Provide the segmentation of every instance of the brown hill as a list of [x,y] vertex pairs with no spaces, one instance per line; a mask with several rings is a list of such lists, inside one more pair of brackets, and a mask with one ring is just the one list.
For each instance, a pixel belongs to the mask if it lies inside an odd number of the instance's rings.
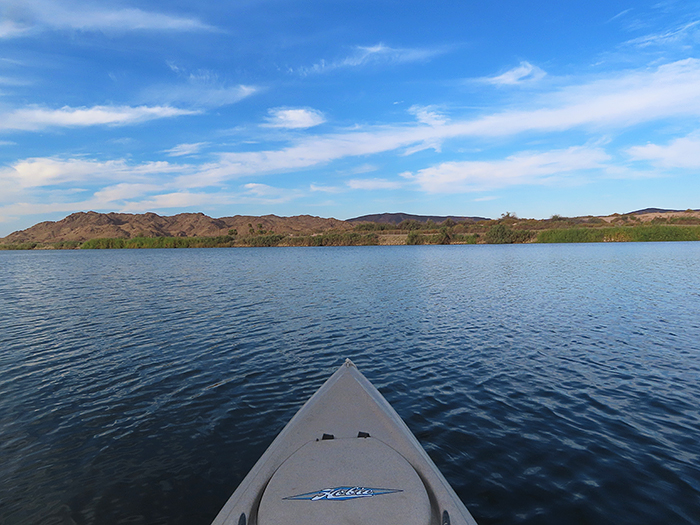
[[403,221],[412,220],[424,223],[431,221],[437,223],[441,223],[449,218],[455,222],[475,222],[490,219],[482,217],[448,216],[432,216],[416,215],[404,213],[383,213],[379,214],[366,215],[359,217],[347,219],[347,222],[355,223],[358,222],[371,222],[391,224],[397,225]]
[[20,243],[29,242],[50,243],[62,241],[84,241],[95,238],[131,238],[140,236],[155,237],[208,237],[225,235],[232,229],[236,229],[239,234],[247,234],[250,228],[281,234],[298,233],[316,233],[334,229],[346,230],[351,229],[351,225],[336,219],[328,219],[306,215],[290,217],[280,217],[273,215],[259,216],[240,216],[212,218],[200,213],[184,213],[172,216],[160,216],[154,213],[137,214],[115,213],[104,214],[90,211],[74,213],[59,221],[48,221],[37,224],[25,230],[15,232],[0,240],[5,243]]

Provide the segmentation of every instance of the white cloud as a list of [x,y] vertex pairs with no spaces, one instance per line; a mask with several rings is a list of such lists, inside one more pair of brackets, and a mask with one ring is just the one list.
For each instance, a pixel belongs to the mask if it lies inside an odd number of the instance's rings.
[[0,222],[5,218],[29,215],[45,214],[61,212],[74,212],[79,210],[114,211],[132,213],[141,213],[161,209],[199,207],[220,204],[230,204],[236,202],[236,196],[219,192],[215,194],[183,191],[172,191],[168,188],[161,185],[121,183],[95,192],[91,197],[78,201],[60,198],[60,192],[52,192],[52,202],[48,203],[37,202],[27,195],[18,196],[5,206],[0,206]]
[[292,190],[285,188],[277,188],[265,184],[255,183],[248,183],[243,186],[244,192],[237,198],[237,202],[250,202],[266,204],[277,204],[287,202],[300,196],[299,190]]
[[415,174],[407,173],[401,175],[420,186],[422,190],[428,193],[447,193],[480,191],[518,184],[541,184],[553,179],[576,172],[605,168],[605,163],[610,157],[600,148],[572,147],[567,149],[542,152],[527,152],[515,154],[502,160],[484,161],[448,162],[420,170]]
[[365,163],[360,165],[350,168],[346,170],[343,170],[339,173],[343,175],[358,175],[372,172],[378,170],[377,166],[369,163]]
[[115,185],[106,187],[94,193],[94,198],[103,206],[108,206],[117,202],[133,199],[163,189],[160,185],[132,183],[121,183]]
[[298,72],[305,75],[313,73],[321,73],[341,68],[348,68],[365,66],[370,64],[393,63],[404,63],[426,61],[435,56],[446,53],[446,49],[438,48],[393,48],[381,43],[371,46],[356,46],[351,54],[343,58],[329,62],[322,60],[310,67],[300,68]]
[[123,205],[120,209],[121,212],[132,213],[141,213],[158,209],[183,208],[216,204],[226,204],[231,202],[229,197],[222,194],[196,193],[184,191],[176,191],[178,192],[165,193],[151,196],[143,200],[129,202]]
[[385,180],[387,179],[373,178],[375,179],[356,179],[348,181],[347,184],[351,189],[368,190],[397,189],[403,187],[400,182]]
[[175,166],[165,162],[152,162],[131,166],[124,160],[114,160],[102,162],[93,160],[49,158],[31,158],[19,161],[7,168],[0,170],[0,178],[13,181],[22,188],[28,188],[55,185],[81,181],[138,179],[156,174],[179,172],[183,170],[183,166]]
[[248,183],[242,186],[248,193],[253,194],[257,196],[263,196],[267,197],[272,195],[277,196],[284,191],[265,184],[255,183]]
[[521,61],[520,65],[498,76],[481,78],[480,81],[498,86],[507,85],[517,85],[529,82],[534,82],[543,78],[547,73],[538,67],[533,65],[526,61]]
[[447,123],[447,118],[436,110],[434,106],[425,106],[413,105],[408,110],[408,112],[416,116],[417,120],[421,123],[433,126],[442,125]]
[[200,152],[202,148],[209,144],[206,142],[201,142],[197,143],[188,143],[180,144],[168,150],[163,151],[173,157],[193,155]]
[[666,168],[683,168],[696,169],[700,168],[700,134],[696,134],[676,139],[665,146],[654,144],[649,144],[642,146],[637,146],[629,148],[626,152],[635,160],[642,160],[651,162],[655,166]]
[[326,122],[323,113],[317,110],[308,108],[273,108],[268,111],[269,115],[267,118],[267,123],[263,126],[276,128],[299,129],[303,129],[316,126]]
[[32,106],[14,110],[0,115],[0,130],[12,130],[33,131],[53,127],[80,127],[100,125],[120,126],[138,123],[156,119],[196,114],[196,111],[186,110],[165,106],[140,106],[136,107],[124,106],[100,106],[73,108],[68,106],[58,109],[49,109],[37,106]]
[[7,2],[11,8],[6,11],[6,19],[0,23],[0,38],[18,37],[44,30],[117,31],[149,30],[154,31],[216,31],[213,27],[195,18],[178,16],[141,10],[137,8],[110,9],[96,6],[92,3],[87,2],[40,0],[23,0],[19,2]]

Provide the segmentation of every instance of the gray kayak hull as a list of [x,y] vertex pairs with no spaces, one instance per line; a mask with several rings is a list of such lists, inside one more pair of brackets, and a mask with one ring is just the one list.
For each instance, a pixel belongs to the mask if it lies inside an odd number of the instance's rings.
[[212,525],[330,525],[375,523],[407,525],[477,525],[471,515],[400,417],[379,392],[348,359],[304,405],[284,428],[244,479],[215,519]]

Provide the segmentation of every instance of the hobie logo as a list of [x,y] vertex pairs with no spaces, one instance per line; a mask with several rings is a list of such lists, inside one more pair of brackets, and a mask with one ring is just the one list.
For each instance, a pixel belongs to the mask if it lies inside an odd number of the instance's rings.
[[371,488],[355,486],[353,487],[342,487],[328,488],[312,492],[297,495],[284,498],[286,500],[309,500],[313,501],[324,500],[331,500],[340,501],[352,499],[363,498],[400,492],[403,490],[397,489]]

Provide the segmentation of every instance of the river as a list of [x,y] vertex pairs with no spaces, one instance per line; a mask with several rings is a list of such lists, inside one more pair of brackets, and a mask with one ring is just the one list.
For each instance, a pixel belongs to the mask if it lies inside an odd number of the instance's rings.
[[0,524],[209,524],[231,493],[290,417],[348,356],[401,415],[480,524],[549,524],[698,523],[700,508],[700,243],[608,243],[575,245],[509,245],[0,252]]

